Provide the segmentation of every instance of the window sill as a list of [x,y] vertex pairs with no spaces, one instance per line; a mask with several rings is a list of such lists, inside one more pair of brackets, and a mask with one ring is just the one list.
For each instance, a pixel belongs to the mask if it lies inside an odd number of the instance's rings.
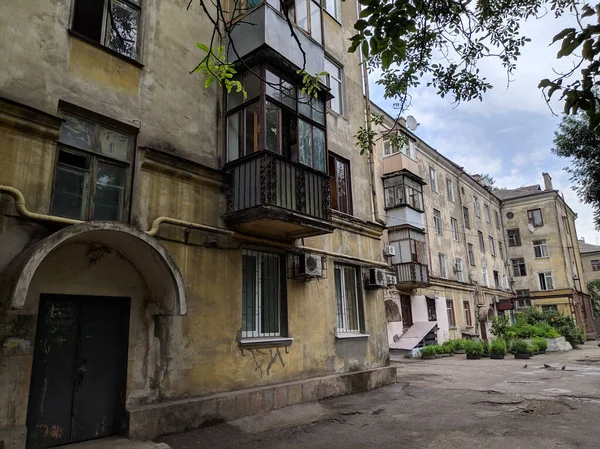
[[328,11],[324,8],[323,9],[323,10],[327,15],[341,26],[342,26],[342,24],[340,20],[335,17]]
[[289,347],[292,343],[294,339],[293,338],[279,337],[266,337],[264,338],[259,337],[255,338],[243,338],[237,341],[240,348],[257,348],[280,347]]
[[[550,257],[549,256],[545,256],[543,257],[533,257],[537,260],[538,259],[550,259]],[[600,271],[598,270],[592,270],[595,271]]]
[[465,329],[468,330],[466,329],[470,330],[474,328],[473,326],[465,326],[464,329]]
[[449,326],[449,330],[457,330],[457,327],[455,326]]
[[326,108],[327,112],[333,116],[333,117],[337,118],[347,121],[349,120],[341,113],[334,110],[328,106]]
[[362,333],[354,332],[343,332],[341,333],[336,333],[335,338],[340,340],[349,339],[365,339],[369,337],[371,335]]
[[136,60],[122,54],[110,48],[71,29],[69,29],[68,32],[71,36],[86,42],[91,45],[101,49],[106,52],[114,56],[139,68],[143,68],[144,64]]

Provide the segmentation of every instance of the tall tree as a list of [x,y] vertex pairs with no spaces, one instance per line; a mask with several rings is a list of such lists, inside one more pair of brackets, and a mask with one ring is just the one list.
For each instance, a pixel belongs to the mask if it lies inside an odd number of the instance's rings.
[[572,116],[564,115],[558,129],[555,133],[553,152],[557,155],[562,157],[571,158],[571,162],[565,169],[570,175],[575,190],[582,202],[591,205],[594,211],[595,228],[600,229],[600,136],[588,126],[588,118],[582,114]]
[[591,281],[587,284],[587,288],[591,298],[593,313],[595,317],[600,317],[600,280]]

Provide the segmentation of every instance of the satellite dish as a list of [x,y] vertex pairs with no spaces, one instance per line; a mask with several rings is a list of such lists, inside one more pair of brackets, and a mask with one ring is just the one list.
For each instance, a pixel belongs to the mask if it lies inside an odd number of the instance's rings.
[[418,125],[419,125],[416,120],[412,115],[409,115],[406,120],[406,124],[409,129],[413,131],[417,129]]
[[529,231],[532,233],[535,231],[535,226],[534,228],[533,224],[529,223],[528,226]]

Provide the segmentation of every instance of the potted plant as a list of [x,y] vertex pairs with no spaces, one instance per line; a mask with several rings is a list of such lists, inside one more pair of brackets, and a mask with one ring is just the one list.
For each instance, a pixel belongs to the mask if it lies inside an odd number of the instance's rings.
[[506,342],[502,339],[496,339],[490,346],[490,359],[504,359],[505,355],[507,351],[507,347]]
[[452,341],[448,340],[447,339],[441,346],[443,354],[441,354],[445,357],[452,356],[454,355],[454,346]]
[[435,352],[436,350],[435,357],[438,358],[442,358],[443,351],[441,346],[436,344],[435,345],[431,345],[435,347]]
[[466,358],[471,360],[475,360],[480,359],[483,353],[483,345],[479,342],[473,341],[469,341],[465,346]]
[[453,341],[454,354],[465,354],[465,343],[469,340],[460,339],[458,339]]
[[483,352],[482,357],[486,357],[484,358],[490,357],[490,347],[488,341],[484,340],[480,342],[482,346],[483,350]]
[[528,359],[531,357],[533,350],[530,344],[523,340],[518,339],[513,342],[511,348],[514,355],[515,359]]
[[548,344],[546,339],[541,337],[534,337],[532,342],[536,345],[537,349],[540,354],[545,354],[547,349]]
[[421,357],[421,359],[434,359],[436,354],[436,350],[435,345],[429,345],[422,347],[420,351]]

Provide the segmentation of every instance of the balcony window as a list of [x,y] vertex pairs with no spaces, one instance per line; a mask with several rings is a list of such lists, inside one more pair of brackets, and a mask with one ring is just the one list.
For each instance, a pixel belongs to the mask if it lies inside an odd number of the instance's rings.
[[[324,172],[326,171],[326,147],[324,101],[305,94],[290,82],[273,71],[264,67],[256,67],[237,78],[247,93],[245,100],[241,93],[233,91],[228,95],[227,137],[227,161],[229,162],[264,149],[280,154],[285,157]],[[261,82],[259,76],[266,80],[265,87],[261,93]]]
[[413,160],[415,159],[415,142],[407,136],[403,134],[401,134],[395,139],[386,138],[383,143],[384,147],[384,157],[393,155],[401,153]]
[[390,208],[404,206],[409,206],[420,211],[423,211],[423,206],[422,185],[418,182],[406,176],[402,175],[384,179],[385,203],[386,208]]
[[300,28],[310,35],[314,40],[320,44],[322,44],[322,13],[320,4],[318,2],[307,0],[284,0],[282,3],[282,11],[285,15],[286,10],[289,18]]
[[331,177],[331,208],[347,214],[352,214],[352,204],[350,170],[350,162],[333,154],[329,154],[329,174]]
[[334,97],[327,102],[327,106],[338,114],[342,114],[342,91],[343,93],[342,84],[342,70],[339,65],[327,58],[325,58],[325,70],[328,74],[326,78],[326,85],[330,88],[330,92]]
[[399,263],[410,263],[410,262],[422,264],[427,264],[427,258],[425,234],[415,231],[407,229],[402,229],[395,232],[394,237],[397,241],[399,246],[399,251],[397,255],[399,259]]

